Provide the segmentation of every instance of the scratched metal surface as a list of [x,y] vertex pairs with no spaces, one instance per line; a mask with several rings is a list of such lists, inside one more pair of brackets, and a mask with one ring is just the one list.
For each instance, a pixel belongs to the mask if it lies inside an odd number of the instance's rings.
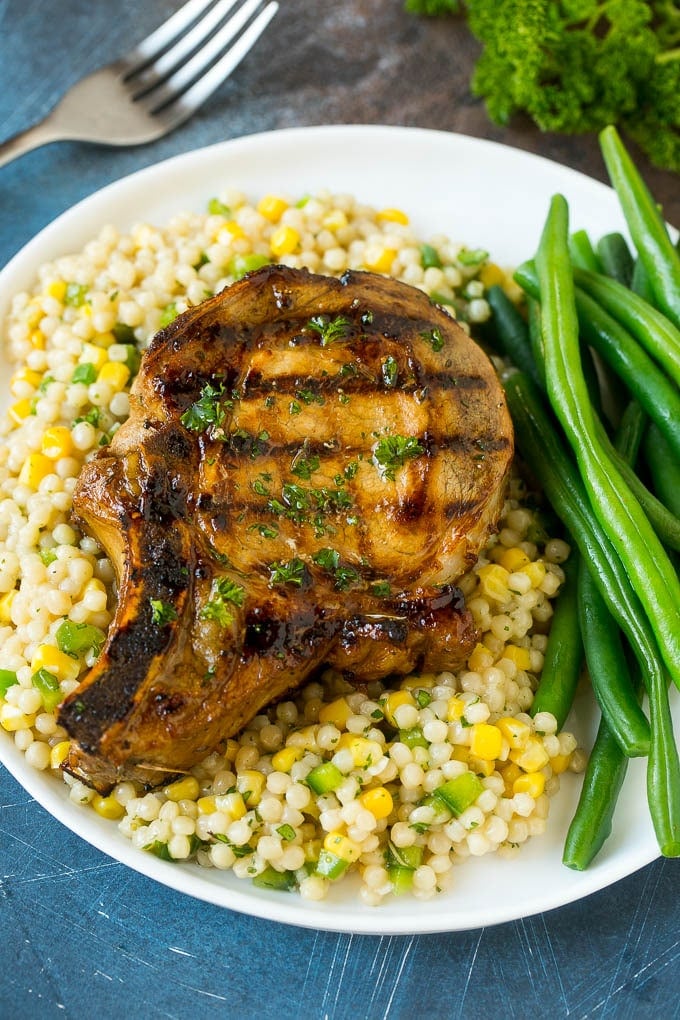
[[[104,857],[44,813],[5,771],[0,770],[0,1018],[75,1016],[119,1017],[129,1011],[150,1018],[230,1016],[256,1020],[286,1016],[340,1020],[428,1017],[564,1017],[639,1020],[680,1017],[680,870],[676,862],[658,861],[604,892],[542,916],[463,934],[381,938],[317,933],[233,914],[174,893]],[[39,151],[0,171],[0,265],[64,208],[110,181],[162,158],[222,139],[273,128],[316,123],[380,122],[449,129],[492,138],[547,155],[599,177],[603,174],[594,140],[544,137],[523,124],[504,131],[491,126],[466,88],[476,49],[460,22],[417,22],[403,12],[401,0],[337,0],[331,3],[284,0],[274,30],[202,113],[178,132],[146,148],[124,151],[62,144]],[[70,81],[124,50],[180,4],[178,0],[32,1],[0,0],[0,139],[24,127],[49,107]],[[680,193],[675,176],[644,168],[671,221],[680,224]]]

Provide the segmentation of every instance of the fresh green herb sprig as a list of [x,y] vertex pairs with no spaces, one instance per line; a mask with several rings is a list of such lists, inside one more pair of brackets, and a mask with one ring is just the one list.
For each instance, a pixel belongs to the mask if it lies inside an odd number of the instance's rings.
[[152,623],[157,626],[164,626],[177,619],[177,612],[174,606],[160,599],[150,599],[150,604],[152,612]]
[[339,340],[347,339],[351,326],[350,320],[343,316],[338,316],[332,319],[326,315],[318,315],[311,318],[307,324],[307,328],[315,331],[320,335],[321,346],[327,346]]
[[211,596],[202,609],[201,614],[202,619],[215,621],[221,626],[225,627],[232,623],[234,618],[229,605],[241,608],[244,603],[246,589],[226,576],[214,579],[211,589]]
[[202,389],[198,400],[191,405],[180,417],[181,423],[189,430],[200,433],[216,430],[222,426],[226,415],[225,407],[229,405],[231,401],[222,401],[225,390],[223,382],[216,386],[208,382]]
[[270,575],[270,585],[291,585],[297,587],[302,587],[306,574],[306,568],[304,563],[299,557],[295,557],[290,560],[283,562],[275,562],[269,565]]
[[374,458],[380,467],[382,477],[394,482],[396,470],[405,464],[407,460],[414,459],[424,454],[425,449],[416,437],[397,435],[382,438],[377,444],[374,451]]

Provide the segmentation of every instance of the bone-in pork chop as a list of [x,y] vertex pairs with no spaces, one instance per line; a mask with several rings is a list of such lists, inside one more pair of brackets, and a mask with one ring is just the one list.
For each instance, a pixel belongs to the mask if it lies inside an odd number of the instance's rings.
[[488,358],[449,315],[417,289],[370,273],[348,272],[340,280],[269,265],[183,315],[156,336],[145,354],[131,394],[131,415],[108,446],[83,468],[73,500],[77,520],[100,541],[115,565],[118,581],[118,607],[101,657],[60,709],[60,720],[73,740],[66,767],[103,791],[125,777],[152,784],[188,768],[245,725],[265,705],[296,686],[325,663],[362,682],[418,670],[437,670],[461,666],[475,639],[475,628],[454,581],[472,564],[497,520],[513,449],[512,428],[501,389]]

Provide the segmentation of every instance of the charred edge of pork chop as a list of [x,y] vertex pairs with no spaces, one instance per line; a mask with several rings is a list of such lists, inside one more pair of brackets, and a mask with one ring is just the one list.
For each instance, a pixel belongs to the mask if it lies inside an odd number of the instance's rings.
[[[152,784],[165,774],[185,770],[244,725],[261,708],[303,681],[324,662],[362,680],[423,669],[455,668],[463,663],[476,637],[471,618],[451,581],[471,563],[496,521],[503,499],[503,482],[512,454],[512,432],[501,390],[490,363],[448,315],[412,288],[373,274],[348,273],[339,281],[281,267],[267,267],[185,314],[153,339],[132,392],[132,413],[107,450],[85,467],[74,496],[74,508],[83,526],[97,536],[114,563],[119,581],[119,604],[101,658],[60,710],[60,720],[75,742],[66,767],[103,791],[124,777]],[[377,408],[387,425],[420,437],[423,452],[392,483],[380,476],[361,422]],[[341,594],[309,557],[329,540],[314,533],[321,513],[359,582]],[[244,600],[222,630],[203,618],[214,580],[226,573],[243,585]],[[207,384],[224,398],[224,429],[215,437],[192,431],[179,419],[205,392]],[[292,548],[305,559],[305,583],[296,590],[272,590],[267,564]],[[324,486],[295,490],[305,509],[286,503],[286,482],[300,454],[317,457]],[[347,325],[339,342],[323,347],[309,320],[342,316]],[[311,395],[292,418],[268,407],[268,396],[287,401],[302,391]],[[371,581],[388,577],[399,596],[378,599],[371,594]],[[358,454],[361,464],[333,491],[346,457]],[[277,540],[250,530],[273,523],[269,508],[277,503]],[[168,605],[175,618],[154,624],[152,601]],[[345,502],[319,507],[335,491],[351,495],[353,524]],[[352,405],[329,400],[340,377]],[[254,499],[254,477],[269,477],[267,492]],[[387,354],[396,366],[397,384],[383,372]]]

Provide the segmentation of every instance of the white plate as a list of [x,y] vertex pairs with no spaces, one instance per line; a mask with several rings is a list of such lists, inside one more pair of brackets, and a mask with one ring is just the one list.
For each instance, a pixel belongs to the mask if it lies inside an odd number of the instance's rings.
[[[203,210],[207,199],[226,186],[237,186],[254,198],[270,191],[298,196],[322,188],[351,193],[367,203],[406,209],[420,237],[441,232],[476,247],[487,247],[496,261],[512,265],[533,254],[551,194],[559,190],[569,198],[573,228],[586,227],[594,238],[623,225],[615,196],[607,187],[550,161],[485,141],[426,130],[362,126],[301,128],[248,137],[171,159],[110,185],[65,213],[28,244],[0,274],[0,321],[14,292],[31,286],[38,266],[52,257],[78,249],[107,222],[124,229],[141,220],[161,223],[183,209]],[[613,834],[594,865],[585,874],[574,873],[561,865],[562,842],[578,796],[579,778],[566,774],[559,795],[553,799],[547,835],[531,840],[511,862],[490,857],[467,861],[459,868],[453,892],[424,903],[403,896],[374,909],[362,906],[355,891],[342,882],[323,903],[306,902],[296,895],[262,891],[228,874],[191,865],[167,863],[133,848],[114,825],[68,801],[65,785],[29,768],[5,733],[0,734],[0,761],[50,814],[106,854],[163,884],[218,905],[278,921],[316,928],[362,933],[420,933],[474,928],[527,916],[568,903],[611,884],[653,860],[659,854],[645,810],[644,763],[632,762],[617,811]],[[590,741],[593,713],[588,704],[578,704],[568,727]],[[676,725],[680,725],[680,704],[675,700]]]

